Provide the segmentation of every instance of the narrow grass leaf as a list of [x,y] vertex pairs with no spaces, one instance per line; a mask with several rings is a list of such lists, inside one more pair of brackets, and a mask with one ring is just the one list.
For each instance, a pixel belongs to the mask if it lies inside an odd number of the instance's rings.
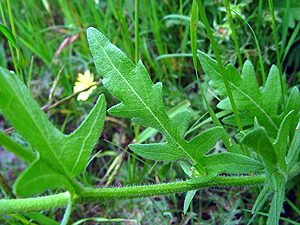
[[25,63],[24,59],[19,47],[18,46],[17,42],[14,35],[13,34],[7,27],[1,24],[0,25],[0,30],[8,40],[15,48],[17,53],[17,58],[18,60],[17,67],[20,68],[24,67]]
[[17,44],[16,40],[12,32],[5,26],[1,24],[0,25],[0,30],[3,34],[13,46],[17,49],[19,49],[18,45]]
[[1,131],[0,132],[0,145],[1,145],[5,148],[13,153],[28,163],[29,163],[33,162],[36,158],[35,154],[31,152],[25,148],[21,145],[14,141],[6,134]]

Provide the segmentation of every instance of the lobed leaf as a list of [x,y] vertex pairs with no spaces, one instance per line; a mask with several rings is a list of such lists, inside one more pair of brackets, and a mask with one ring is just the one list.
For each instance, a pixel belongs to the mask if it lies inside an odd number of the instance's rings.
[[[142,126],[152,127],[162,133],[168,142],[149,144],[133,144],[129,145],[131,150],[145,158],[156,160],[171,161],[181,159],[188,159],[192,161],[197,171],[202,175],[206,174],[205,170],[201,164],[204,163],[204,154],[212,148],[225,130],[221,127],[217,127],[207,130],[195,137],[190,142],[184,139],[185,134],[189,125],[190,115],[189,111],[181,111],[171,118],[167,114],[164,107],[162,92],[162,83],[153,84],[147,71],[140,60],[136,66],[129,60],[122,51],[115,46],[100,32],[93,28],[88,28],[87,34],[90,47],[98,73],[103,77],[103,85],[122,102],[108,110],[112,115],[131,118],[136,123]],[[220,158],[217,163],[227,163]],[[248,158],[251,162],[255,160]]]
[[4,114],[12,124],[17,131],[29,142],[33,145],[38,154],[37,158],[22,174],[17,180],[14,187],[15,192],[21,196],[28,196],[40,193],[50,188],[59,187],[63,187],[72,191],[74,188],[74,177],[84,170],[90,156],[92,150],[98,139],[102,130],[105,118],[106,103],[103,94],[99,97],[96,104],[88,116],[76,131],[69,135],[64,135],[53,126],[46,117],[44,113],[33,99],[30,92],[22,82],[11,72],[3,68],[0,68],[0,108]]
[[[103,85],[115,96],[121,101],[121,103],[109,109],[109,113],[116,116],[133,118],[134,122],[140,125],[154,128],[162,133],[167,139],[167,143],[151,144],[145,145],[139,144],[129,145],[130,149],[143,157],[151,159],[171,161],[184,158],[192,160],[194,163],[197,161],[195,152],[192,152],[191,146],[195,147],[197,144],[192,141],[189,143],[184,139],[184,135],[189,125],[190,115],[189,111],[181,111],[172,118],[168,116],[164,108],[162,92],[162,83],[153,84],[147,71],[140,60],[137,66],[132,63],[125,55],[124,53],[115,46],[100,32],[93,28],[89,28],[87,32],[90,48],[94,58],[97,70],[103,78]],[[222,127],[214,128],[214,132],[211,132],[212,137],[209,146],[213,147],[220,136]],[[208,151],[208,148],[203,151]]]
[[[210,138],[206,140],[200,137],[206,134],[201,134],[189,142],[183,139],[189,124],[190,114],[188,111],[181,111],[171,118],[167,114],[164,108],[162,92],[162,83],[153,84],[147,71],[140,60],[137,66],[132,63],[125,55],[124,53],[115,46],[100,32],[93,28],[89,28],[87,34],[91,51],[93,55],[96,67],[100,75],[103,76],[103,84],[109,91],[121,101],[121,103],[109,109],[108,112],[116,116],[133,118],[134,122],[140,125],[154,128],[162,133],[168,141],[164,143],[141,145],[143,144],[133,144],[129,146],[131,150],[148,159],[171,161],[184,158],[189,159],[196,163],[199,157],[213,147],[221,135],[222,128],[217,127],[210,131]],[[203,147],[198,155],[198,150]],[[200,144],[203,140],[206,144]]]
[[[272,66],[267,79],[265,87],[260,89],[257,84],[253,66],[250,61],[246,61],[242,69],[241,77],[234,66],[230,64],[226,67],[227,76],[237,108],[237,109],[241,111],[240,118],[243,126],[252,125],[254,117],[257,117],[257,121],[265,128],[269,136],[274,138],[278,132],[281,121],[287,115],[283,113],[279,115],[277,113],[279,108],[280,92],[279,72],[276,66]],[[227,96],[227,94],[223,80],[219,70],[218,63],[203,52],[198,51],[198,57],[205,72],[211,79],[210,84],[220,95]],[[300,105],[300,96],[298,88],[294,88],[290,96],[287,106],[287,110],[298,112]],[[228,97],[220,102],[217,106],[221,109],[230,110],[231,106]],[[223,119],[223,122],[232,125],[236,125],[236,123],[233,115]]]

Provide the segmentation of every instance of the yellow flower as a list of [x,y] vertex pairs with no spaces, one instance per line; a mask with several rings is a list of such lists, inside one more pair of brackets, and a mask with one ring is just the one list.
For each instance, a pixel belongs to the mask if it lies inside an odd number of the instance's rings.
[[[94,84],[95,84],[93,74],[88,70],[86,70],[84,74],[78,73],[77,83],[76,81],[73,90],[74,93],[77,92],[81,91],[86,88]],[[93,91],[96,87],[95,85],[88,90],[84,92],[82,92],[78,95],[77,100],[87,101],[85,100],[87,100],[89,96]]]

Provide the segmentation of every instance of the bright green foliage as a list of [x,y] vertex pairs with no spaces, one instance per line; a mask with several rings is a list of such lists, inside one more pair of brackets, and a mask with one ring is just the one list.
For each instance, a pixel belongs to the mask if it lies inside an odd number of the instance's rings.
[[67,188],[70,191],[75,191],[77,184],[73,179],[77,174],[82,173],[86,166],[92,150],[98,139],[102,130],[105,117],[106,103],[103,95],[99,97],[97,103],[88,116],[78,129],[69,135],[64,135],[53,126],[48,120],[38,105],[33,99],[29,91],[23,83],[12,73],[5,69],[0,68],[0,107],[3,113],[12,124],[17,131],[34,147],[38,154],[36,159],[22,174],[17,180],[14,187],[16,194],[23,196],[29,196],[46,191],[48,189],[59,187]]
[[[115,46],[100,32],[93,28],[89,28],[87,34],[90,46],[98,72],[103,78],[103,85],[122,102],[108,110],[112,115],[133,118],[133,121],[140,125],[154,128],[161,132],[166,138],[167,142],[163,143],[145,144],[133,144],[129,145],[130,149],[143,157],[155,160],[171,161],[181,159],[188,159],[192,161],[195,168],[202,175],[206,175],[207,171],[203,166],[210,168],[214,168],[215,164],[226,164],[228,159],[233,156],[238,163],[242,157],[241,155],[225,153],[215,161],[209,160],[212,156],[205,158],[204,154],[212,148],[220,137],[223,131],[223,127],[216,127],[205,131],[195,137],[191,141],[187,141],[183,138],[189,125],[190,115],[189,111],[181,111],[170,119],[165,110],[162,95],[162,83],[153,84],[144,66],[140,60],[137,67]],[[254,164],[259,165],[258,167],[262,170],[262,165],[254,160],[247,158]],[[240,171],[232,169],[231,172],[236,173],[240,173]],[[231,160],[231,166],[235,163]],[[240,168],[240,166],[235,166],[236,169]],[[220,173],[225,171],[217,170]],[[213,169],[208,169],[214,171]]]
[[[253,130],[246,134],[242,141],[244,143],[258,152],[261,156],[265,164],[267,172],[267,176],[266,183],[263,190],[260,194],[253,208],[253,213],[257,207],[258,208],[260,204],[263,204],[266,193],[271,192],[275,192],[272,200],[267,224],[277,224],[279,219],[285,194],[285,183],[287,182],[289,173],[286,158],[287,143],[289,135],[289,131],[291,120],[293,116],[293,112],[291,110],[285,117],[280,126],[275,142],[273,144],[267,134],[266,130],[262,126],[257,127]],[[290,152],[296,149],[290,148]],[[299,138],[296,134],[294,138]],[[295,150],[299,152],[299,149]]]
[[[279,72],[276,66],[272,66],[267,79],[265,87],[259,88],[256,81],[254,69],[250,61],[246,61],[243,67],[241,76],[234,66],[230,64],[226,67],[227,78],[228,78],[235,102],[236,102],[237,109],[241,111],[240,118],[243,126],[252,125],[255,116],[257,119],[258,123],[266,129],[268,135],[273,138],[275,137],[279,129],[279,125],[286,114],[282,113],[279,116],[277,113],[279,109],[280,95],[280,87]],[[198,51],[198,56],[201,64],[205,72],[211,79],[210,84],[221,96],[227,96],[227,94],[222,77],[219,71],[218,63],[203,52]],[[300,95],[298,89],[293,88],[287,106],[287,112],[293,110],[298,113],[300,105]],[[232,108],[231,107],[228,97],[220,102],[217,106],[221,109],[227,110]],[[237,125],[233,116],[229,116],[224,119],[222,122],[233,125]],[[292,128],[293,130],[295,127],[295,123]],[[295,119],[296,122],[299,119]]]

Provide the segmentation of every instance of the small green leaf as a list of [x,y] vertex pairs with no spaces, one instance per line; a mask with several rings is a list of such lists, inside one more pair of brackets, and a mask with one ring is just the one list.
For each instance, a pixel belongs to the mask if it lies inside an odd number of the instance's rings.
[[106,104],[103,94],[99,97],[96,104],[88,116],[76,131],[69,135],[64,135],[53,126],[46,117],[44,113],[33,99],[27,87],[12,73],[5,69],[0,68],[0,108],[4,114],[18,132],[31,144],[38,153],[37,159],[25,170],[17,180],[14,186],[14,191],[21,196],[28,196],[40,193],[50,188],[58,187],[62,187],[66,188],[72,192],[78,184],[74,181],[74,177],[83,171],[89,159],[91,152],[101,133],[105,118]]
[[290,124],[291,119],[293,115],[293,111],[290,111],[285,117],[281,124],[278,132],[277,137],[273,145],[277,155],[280,169],[287,173],[286,154],[288,140]]
[[189,180],[189,184],[197,184],[206,183],[212,181],[216,176],[216,174],[210,174],[208,175],[195,178]]
[[185,173],[187,175],[192,178],[192,172],[191,168],[192,166],[186,162],[185,161],[181,161],[180,164],[181,167]]
[[194,196],[195,195],[197,190],[191,190],[193,191],[188,191],[185,198],[184,203],[184,207],[183,211],[185,215],[189,207]]
[[264,165],[258,161],[240,154],[232,153],[221,153],[217,154],[214,154],[203,157],[201,161],[200,162],[207,170],[209,174],[212,174],[217,175],[221,173],[230,173],[234,174],[239,173],[245,173],[258,172],[264,169]]
[[293,115],[291,119],[290,130],[290,134],[289,132],[290,139],[293,139],[295,131],[295,130],[298,124],[300,113],[299,115],[300,101],[300,93],[298,87],[294,87],[291,91],[287,102],[287,106],[286,111],[289,112],[294,110]]
[[252,148],[259,153],[262,157],[269,174],[273,173],[278,167],[277,165],[278,161],[277,155],[273,145],[268,136],[264,127],[260,126],[259,126],[245,135],[244,138],[242,138],[241,142]]
[[293,168],[298,161],[299,154],[300,150],[300,121],[299,119],[298,123],[293,140],[292,140],[290,148],[288,154],[287,158],[288,170],[289,171]]

